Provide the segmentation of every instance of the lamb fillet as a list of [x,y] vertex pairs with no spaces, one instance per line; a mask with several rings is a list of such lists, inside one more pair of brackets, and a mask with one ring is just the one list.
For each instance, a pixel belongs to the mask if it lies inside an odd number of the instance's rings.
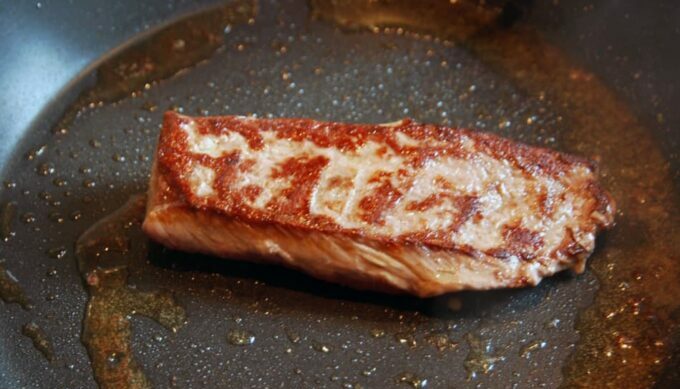
[[598,231],[613,224],[614,202],[596,181],[595,167],[587,160],[553,151],[526,146],[488,134],[404,121],[387,125],[360,125],[321,122],[307,119],[260,119],[236,116],[192,118],[168,111],[165,116],[152,173],[147,210],[143,228],[150,237],[171,248],[232,258],[278,263],[304,271],[318,278],[359,288],[427,296],[468,289],[486,289],[535,285],[544,277],[565,269],[582,272]]

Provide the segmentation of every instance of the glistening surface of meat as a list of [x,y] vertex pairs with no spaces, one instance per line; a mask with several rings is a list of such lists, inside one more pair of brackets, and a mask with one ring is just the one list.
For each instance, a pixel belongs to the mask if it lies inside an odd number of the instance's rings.
[[544,277],[569,268],[582,273],[587,256],[594,250],[596,232],[613,224],[614,202],[596,181],[595,167],[587,160],[549,150],[530,147],[488,134],[403,121],[387,125],[361,125],[322,122],[306,119],[263,119],[235,116],[191,118],[168,111],[164,119],[152,173],[144,231],[154,239],[171,248],[231,258],[280,263],[301,270],[319,278],[359,288],[431,296],[453,291],[534,285]]

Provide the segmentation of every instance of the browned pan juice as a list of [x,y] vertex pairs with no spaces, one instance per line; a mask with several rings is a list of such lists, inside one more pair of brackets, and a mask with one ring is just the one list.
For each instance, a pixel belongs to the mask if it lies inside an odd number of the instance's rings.
[[[670,357],[672,336],[677,333],[680,287],[678,198],[673,186],[668,164],[651,135],[620,100],[589,72],[576,66],[527,27],[498,28],[499,8],[470,6],[468,2],[429,2],[422,12],[415,12],[404,2],[311,2],[313,16],[359,30],[331,34],[373,37],[363,30],[368,27],[377,35],[399,35],[398,39],[420,41],[428,50],[408,49],[434,61],[444,75],[456,66],[439,55],[457,44],[539,104],[538,111],[493,113],[490,106],[476,105],[474,122],[507,136],[583,155],[599,157],[602,179],[617,201],[619,210],[614,229],[606,233],[587,269],[597,276],[599,287],[595,300],[579,314],[577,325],[580,337],[562,373],[564,387],[650,387]],[[424,366],[442,365],[447,357],[458,355],[459,364],[444,369],[462,371],[470,387],[502,371],[503,382],[519,379],[519,374],[501,369],[514,358],[530,359],[553,346],[550,333],[560,326],[560,319],[545,320],[545,332],[515,344],[494,339],[493,329],[522,324],[499,322],[482,310],[479,319],[466,319],[466,305],[485,298],[468,296],[425,303],[406,298],[366,297],[374,306],[360,300],[361,293],[334,291],[317,300],[314,289],[302,292],[265,284],[247,271],[244,280],[225,280],[224,270],[216,277],[198,274],[201,282],[213,282],[216,287],[191,286],[194,276],[186,276],[172,289],[199,300],[221,295],[237,308],[260,315],[261,320],[279,320],[290,323],[311,317],[310,311],[338,321],[332,324],[317,318],[315,325],[291,330],[283,325],[273,341],[284,341],[282,356],[270,354],[270,358],[294,358],[310,350],[314,358],[357,358],[354,377],[337,375],[331,359],[321,372],[309,372],[301,358],[300,367],[282,374],[293,384],[312,387],[346,385],[371,387],[372,379],[386,375],[376,368],[380,360],[363,349],[375,348],[395,351],[415,367],[393,366],[390,383],[418,387],[446,385],[446,376],[422,371]],[[169,292],[162,289],[138,290],[127,279],[152,274],[165,278],[176,266],[185,269],[194,258],[171,252],[169,259],[147,260],[147,243],[138,228],[144,213],[144,197],[137,197],[87,231],[76,244],[75,252],[88,297],[81,341],[86,346],[96,381],[102,387],[153,387],[147,372],[162,369],[164,365],[144,366],[136,359],[132,316],[141,315],[156,321],[182,338],[192,318]],[[150,99],[146,94],[177,73],[205,72],[213,53],[231,52],[236,56],[261,42],[245,39],[224,41],[230,30],[257,25],[257,3],[238,1],[228,6],[198,14],[165,28],[107,61],[97,69],[97,84],[84,93],[54,129],[54,136],[75,136],[70,129],[80,127],[99,110],[135,102],[143,144],[138,153],[106,151],[108,138],[86,139],[82,154],[107,153],[106,163],[148,167],[159,122],[149,123],[146,114],[191,106],[197,110],[186,114],[229,114],[231,107],[221,101],[212,80],[185,98]],[[272,54],[287,64],[280,70],[280,78],[258,90],[259,97],[275,115],[290,116],[306,111],[298,105],[278,111],[274,99],[290,99],[311,92],[296,84],[299,72],[310,71],[317,77],[326,77],[334,65],[324,62],[308,69],[304,60],[289,59],[302,38],[271,41]],[[218,341],[243,351],[263,346],[272,339],[249,329],[238,316],[226,318],[229,330],[219,333]],[[35,173],[48,179],[54,193],[74,183],[60,176],[58,158],[77,158],[77,149],[38,164]],[[455,110],[438,109],[432,116],[414,100],[395,105],[391,115],[438,117],[445,124],[458,124]],[[89,191],[108,185],[96,175],[97,171],[84,157],[75,184]],[[28,304],[17,285],[0,266],[0,291],[4,300]],[[536,126],[547,115],[546,126],[560,126],[532,131],[543,138],[537,141],[513,133],[514,128]],[[331,337],[333,330],[354,327],[364,332],[355,343]],[[472,78],[462,93],[456,95],[457,104],[468,104],[478,87]],[[50,219],[57,224],[79,219],[74,210],[53,212]],[[347,94],[332,99],[331,110],[352,108]],[[173,375],[169,382],[155,382],[156,386],[181,385],[192,378]],[[541,368],[523,375],[524,384],[540,382]],[[357,91],[356,104],[373,105],[367,90]],[[253,372],[221,365],[232,377],[247,376]],[[65,257],[69,244],[52,248],[54,259]],[[233,90],[248,98],[248,83],[238,81]],[[47,190],[41,199],[57,210],[61,207]],[[2,218],[3,236],[10,233],[10,222]],[[98,203],[96,198],[85,194],[82,204]],[[257,72],[241,69],[247,77],[257,78]],[[513,108],[515,95],[502,96]],[[138,136],[139,130],[125,130],[125,136]],[[136,180],[144,181],[147,171],[137,172]],[[330,113],[316,111],[319,119],[326,119]],[[290,28],[280,16],[278,28]],[[320,333],[327,333],[330,339],[316,339]],[[376,108],[376,120],[385,114]],[[553,113],[541,111],[546,105]]]

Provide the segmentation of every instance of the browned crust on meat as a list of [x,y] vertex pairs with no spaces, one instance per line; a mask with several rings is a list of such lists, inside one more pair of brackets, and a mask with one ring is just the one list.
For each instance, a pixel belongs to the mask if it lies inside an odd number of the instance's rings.
[[[319,122],[307,119],[260,119],[246,120],[234,117],[187,118],[172,112],[166,112],[158,148],[158,171],[190,206],[199,210],[215,212],[252,223],[276,223],[290,228],[318,231],[366,238],[387,244],[413,244],[460,251],[475,256],[481,255],[475,249],[453,242],[449,234],[438,231],[426,231],[390,237],[372,235],[366,231],[341,227],[330,218],[310,215],[309,204],[310,189],[317,183],[321,169],[328,161],[321,157],[312,158],[296,157],[279,166],[279,170],[294,177],[291,187],[263,209],[252,208],[243,200],[253,198],[254,188],[234,191],[230,185],[243,164],[238,151],[217,158],[189,152],[187,136],[180,128],[181,123],[193,119],[200,134],[218,134],[225,128],[243,135],[251,148],[256,150],[264,145],[259,128],[275,131],[277,137],[298,141],[308,140],[321,147],[335,147],[341,150],[353,150],[368,141],[380,142],[399,154],[407,156],[410,162],[418,165],[438,155],[454,155],[458,158],[470,158],[472,153],[462,145],[461,135],[474,141],[474,152],[505,160],[527,176],[542,175],[560,177],[578,165],[592,172],[594,177],[582,189],[591,195],[591,209],[583,210],[581,223],[585,230],[595,231],[613,224],[614,203],[610,195],[594,181],[596,165],[589,160],[546,149],[530,147],[489,134],[432,125],[417,124],[407,120],[394,127],[363,124],[347,124]],[[370,197],[362,199],[360,207],[364,212],[362,218],[369,223],[381,223],[383,212],[391,207],[402,195],[388,180],[378,177],[380,184]],[[194,161],[211,168],[216,172],[215,188],[218,195],[205,197],[195,196],[186,178]],[[529,248],[537,241],[530,232],[510,230],[505,237],[506,245],[485,253],[502,259],[512,252],[529,261]],[[456,228],[475,215],[477,205],[475,196],[462,196],[456,200],[459,210],[449,231]],[[401,147],[395,138],[397,130],[425,144],[429,141],[446,141],[446,146],[430,147]],[[565,251],[569,256],[573,248]]]

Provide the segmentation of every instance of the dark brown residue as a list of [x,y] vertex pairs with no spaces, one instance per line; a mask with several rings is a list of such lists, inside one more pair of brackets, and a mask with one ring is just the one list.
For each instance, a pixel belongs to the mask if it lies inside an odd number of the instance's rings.
[[31,308],[31,302],[26,296],[24,291],[16,279],[6,270],[0,261],[0,298],[6,303],[17,303],[23,308],[27,310]]
[[166,291],[144,292],[127,287],[128,264],[141,258],[131,258],[130,251],[136,245],[145,245],[145,239],[141,237],[140,225],[145,209],[145,195],[131,198],[126,205],[94,225],[80,237],[76,245],[76,255],[89,295],[83,326],[82,341],[86,347],[91,361],[95,378],[101,388],[150,388],[151,384],[144,374],[143,370],[133,357],[131,317],[138,314],[155,320],[165,327],[175,332],[185,323],[186,317],[183,308],[179,306],[170,293]]
[[33,322],[29,322],[22,326],[22,334],[30,338],[32,342],[34,347],[50,362],[54,360],[55,356],[53,347],[47,336],[45,332],[40,326]]

